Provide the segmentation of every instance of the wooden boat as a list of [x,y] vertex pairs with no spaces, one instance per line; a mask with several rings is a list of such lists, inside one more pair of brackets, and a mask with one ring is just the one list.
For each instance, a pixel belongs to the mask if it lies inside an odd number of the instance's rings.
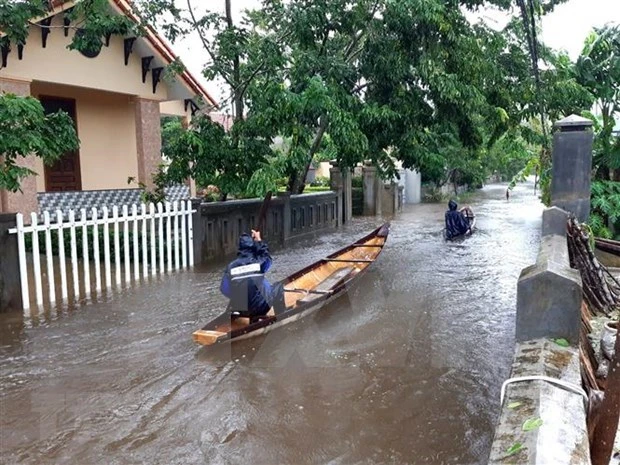
[[476,217],[473,211],[470,207],[465,207],[462,211],[465,217],[469,224],[469,230],[464,234],[457,236],[455,236],[450,239],[447,238],[445,227],[443,230],[443,235],[445,240],[454,240],[472,235],[475,231],[476,221]]
[[232,317],[230,308],[200,329],[193,333],[194,341],[202,345],[210,345],[257,336],[299,319],[318,310],[328,302],[342,295],[352,283],[360,277],[378,257],[386,242],[389,232],[389,223],[386,223],[361,239],[289,276],[281,281],[285,292],[285,302],[287,310],[277,315],[271,310],[268,314],[251,323],[249,318]]
[[615,268],[620,268],[620,242],[614,240],[599,238],[595,238],[595,249],[594,251],[597,257],[602,264],[608,267]]

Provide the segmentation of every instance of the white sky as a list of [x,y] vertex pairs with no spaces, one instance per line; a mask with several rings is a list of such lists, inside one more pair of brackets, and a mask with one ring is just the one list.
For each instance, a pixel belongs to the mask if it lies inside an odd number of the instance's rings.
[[[542,28],[542,40],[549,46],[555,49],[567,51],[572,59],[576,59],[581,51],[585,39],[594,27],[601,27],[607,23],[614,22],[620,23],[620,0],[570,0],[565,4],[561,5],[543,19]],[[202,66],[207,61],[206,54],[197,36],[192,36],[172,46],[189,70],[205,87],[215,99],[220,100],[226,98],[217,82],[208,82],[202,76]],[[245,9],[259,7],[260,0],[232,0],[233,15],[236,22],[241,18],[241,12]],[[500,27],[506,23],[506,16],[494,11],[485,10],[479,14],[491,25],[494,20]],[[224,0],[209,0],[213,9],[219,9],[223,14],[224,6]],[[198,5],[205,0],[194,0],[194,5]],[[182,1],[178,6],[185,7],[186,3]]]

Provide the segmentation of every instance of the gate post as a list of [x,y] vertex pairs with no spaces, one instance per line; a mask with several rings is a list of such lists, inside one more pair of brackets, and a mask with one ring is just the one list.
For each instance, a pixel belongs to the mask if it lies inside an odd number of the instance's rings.
[[193,243],[194,265],[198,265],[202,263],[205,255],[203,252],[206,251],[206,245],[207,241],[206,234],[205,222],[202,217],[201,208],[202,199],[198,198],[191,198],[191,208],[196,211],[193,215]]
[[592,120],[572,115],[559,121],[554,126],[559,130],[554,134],[553,147],[553,156],[551,191],[551,204],[575,215],[580,222],[587,222],[590,211],[590,192],[592,161],[593,134],[591,130]]
[[12,213],[0,214],[0,312],[12,309],[17,310],[22,308],[22,302],[18,250],[17,241],[17,234],[9,234],[9,229],[16,227],[16,215]]

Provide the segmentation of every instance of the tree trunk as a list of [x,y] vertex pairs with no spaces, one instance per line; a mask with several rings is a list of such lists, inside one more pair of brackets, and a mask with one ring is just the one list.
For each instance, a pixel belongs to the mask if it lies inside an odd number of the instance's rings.
[[[233,82],[232,95],[234,111],[234,121],[236,122],[242,120],[244,116],[244,104],[241,92],[242,82],[241,84],[240,69],[240,59],[238,54],[236,54],[233,59],[233,73],[232,80]],[[229,29],[233,29],[234,27],[231,8],[231,0],[225,0],[225,10],[227,25]]]
[[321,116],[317,133],[309,150],[305,166],[302,171],[292,174],[289,178],[288,189],[291,194],[301,194],[305,187],[305,180],[314,156],[320,147],[321,142],[328,125],[326,116]]
[[620,418],[620,335],[617,335],[615,345],[615,353],[611,363],[607,379],[605,392],[600,409],[600,415],[594,431],[594,437],[591,445],[592,465],[609,465]]

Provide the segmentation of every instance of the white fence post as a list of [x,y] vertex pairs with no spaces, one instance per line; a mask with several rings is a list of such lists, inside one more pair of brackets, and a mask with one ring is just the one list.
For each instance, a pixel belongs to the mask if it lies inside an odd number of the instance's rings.
[[75,223],[75,213],[72,209],[69,212],[70,238],[71,256],[72,274],[74,294],[75,299],[78,299],[80,294],[79,285],[78,259],[77,255],[77,251]]
[[141,206],[141,211],[142,221],[141,219],[142,243],[143,276],[145,279],[148,275],[148,253],[149,253],[147,241],[147,215],[146,204],[142,203]]
[[165,203],[166,221],[166,236],[167,268],[168,271],[172,271],[172,252],[171,231],[171,222],[173,218],[171,210],[171,204],[168,202]]
[[188,244],[189,264],[190,268],[194,266],[193,238],[193,216],[191,202],[190,200],[187,201],[188,209],[188,215],[187,219],[188,223]]
[[81,211],[82,235],[83,266],[84,276],[84,280],[85,294],[86,296],[90,295],[91,291],[90,270],[89,256],[88,237],[88,220],[87,216],[86,209],[82,208]]
[[96,290],[99,295],[101,288],[101,272],[100,255],[99,240],[99,236],[98,232],[99,230],[97,222],[98,218],[98,212],[96,207],[92,207],[92,212],[93,234],[93,259],[95,266]]
[[134,278],[136,281],[139,280],[139,253],[138,230],[138,220],[137,207],[134,203],[132,206],[133,230],[133,250],[134,272]]
[[111,279],[110,249],[109,230],[109,212],[107,206],[103,206],[102,210],[103,214],[104,242],[104,258],[105,268],[106,284],[106,288],[110,288],[112,284]]
[[40,258],[39,240],[38,233],[38,219],[37,214],[33,212],[31,215],[31,224],[34,229],[32,234],[33,250],[33,262],[34,272],[35,286],[37,305],[42,307],[43,303],[42,286],[42,282]]
[[156,276],[157,269],[156,246],[156,224],[155,207],[153,203],[149,203],[150,227],[151,253],[151,274]]
[[115,280],[117,285],[121,285],[121,274],[120,251],[119,223],[118,210],[118,206],[114,205],[112,210],[114,227],[114,234],[115,268]]
[[130,272],[130,262],[129,239],[129,234],[128,213],[128,209],[127,205],[123,205],[123,214],[124,236],[123,240],[124,246],[124,262],[125,282],[129,282],[131,277]]
[[159,226],[158,230],[159,236],[159,265],[160,263],[159,270],[161,274],[165,271],[164,264],[164,245],[163,222],[163,206],[160,201],[157,206],[159,221]]
[[[185,268],[187,267],[187,253],[188,255],[187,246],[187,240],[186,233],[187,229],[186,227],[187,215],[188,209],[186,209],[186,202],[181,200],[181,245],[182,263],[182,267]],[[189,213],[191,216],[191,206],[190,204]]]
[[22,306],[24,310],[28,310],[30,307],[30,300],[29,291],[28,276],[26,256],[25,237],[23,217],[23,214],[19,213],[16,216],[16,228],[18,247],[20,274],[22,301]]
[[55,294],[54,264],[53,260],[52,246],[50,226],[50,216],[48,211],[45,211],[43,215],[44,219],[45,245],[45,251],[47,272],[48,276],[48,294],[50,303],[54,303],[56,299]]
[[66,261],[64,241],[63,214],[61,210],[56,210],[57,225],[58,241],[58,252],[59,260],[61,284],[61,299],[66,300],[68,295],[67,282]]

